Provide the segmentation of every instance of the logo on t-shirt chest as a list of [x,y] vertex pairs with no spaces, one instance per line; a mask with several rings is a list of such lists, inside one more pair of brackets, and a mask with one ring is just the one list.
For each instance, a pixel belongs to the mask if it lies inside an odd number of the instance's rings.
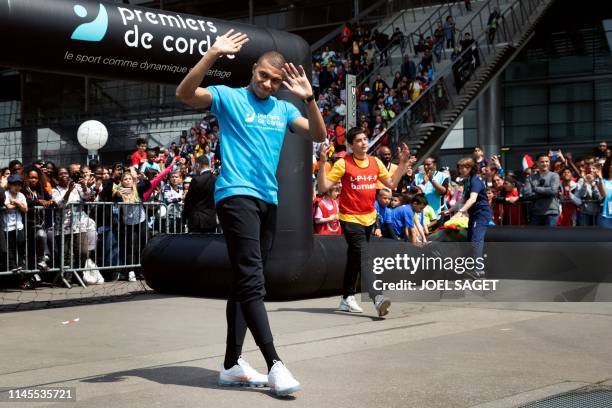
[[285,123],[280,116],[274,113],[257,113],[253,111],[247,111],[244,115],[243,121],[246,128],[252,128],[262,130],[285,131]]
[[377,185],[378,175],[350,175],[349,178],[350,185],[353,190],[375,190]]

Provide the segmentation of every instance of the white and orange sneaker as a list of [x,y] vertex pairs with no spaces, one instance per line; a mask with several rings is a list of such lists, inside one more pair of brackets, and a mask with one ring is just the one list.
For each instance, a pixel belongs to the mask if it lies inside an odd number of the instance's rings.
[[268,385],[268,376],[260,373],[254,369],[241,357],[237,360],[237,364],[229,369],[225,369],[222,363],[220,369],[219,380],[218,384],[221,386],[235,386],[258,387],[264,387]]
[[301,385],[293,376],[289,370],[284,365],[281,361],[276,361],[269,371],[268,378],[268,382],[271,392],[277,396],[284,397],[301,390]]

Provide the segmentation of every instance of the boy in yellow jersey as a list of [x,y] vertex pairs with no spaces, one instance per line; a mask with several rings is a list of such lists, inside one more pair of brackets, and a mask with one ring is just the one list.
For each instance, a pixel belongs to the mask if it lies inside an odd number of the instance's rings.
[[400,160],[399,169],[390,178],[389,173],[384,165],[379,159],[367,154],[369,145],[367,137],[361,128],[351,128],[347,134],[347,141],[353,152],[336,161],[331,171],[327,175],[324,165],[326,158],[323,150],[320,155],[321,164],[317,178],[319,191],[325,192],[338,182],[342,182],[342,191],[339,198],[340,206],[340,212],[339,216],[343,234],[348,244],[346,265],[343,288],[343,294],[340,304],[340,310],[359,313],[363,312],[355,298],[357,277],[361,274],[365,280],[368,292],[380,317],[387,315],[391,302],[379,291],[375,291],[372,286],[372,271],[367,271],[368,259],[368,243],[376,222],[376,211],[375,206],[377,181],[394,191],[409,162],[410,154],[408,147],[404,144],[400,150]]

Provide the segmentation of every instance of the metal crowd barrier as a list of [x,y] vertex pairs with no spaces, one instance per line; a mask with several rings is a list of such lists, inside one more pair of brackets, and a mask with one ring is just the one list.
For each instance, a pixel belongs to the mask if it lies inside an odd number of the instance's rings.
[[[504,226],[530,225],[531,211],[534,201],[532,200],[521,199],[514,204],[506,203],[497,203],[494,201],[491,205],[494,211],[494,218],[497,212],[498,217],[494,221],[497,225]],[[576,206],[573,216],[573,226],[577,226],[580,225],[579,219],[580,213],[580,206]],[[560,205],[567,204],[575,204],[570,198],[560,198],[559,201]],[[597,200],[589,199],[580,201],[584,204],[589,203],[601,203]],[[593,223],[590,225],[597,225],[596,222],[597,215],[592,215],[593,219]]]
[[133,271],[136,276],[141,265],[140,255],[148,240],[158,233],[181,233],[188,232],[182,216],[182,203],[167,204],[155,202],[138,203],[84,202],[68,204],[65,208],[46,208],[39,206],[30,208],[26,214],[21,213],[21,224],[15,210],[0,209],[0,288],[4,278],[11,275],[35,276],[55,285],[60,281],[69,289],[71,276],[82,288],[87,286],[81,275],[85,271],[98,270],[108,281],[118,280],[122,271]]

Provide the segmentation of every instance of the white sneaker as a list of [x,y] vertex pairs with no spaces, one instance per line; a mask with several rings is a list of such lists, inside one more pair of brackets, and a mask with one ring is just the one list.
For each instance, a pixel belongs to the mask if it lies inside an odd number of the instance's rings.
[[128,276],[128,281],[132,282],[136,282],[136,278],[135,273],[134,271],[129,271]]
[[97,272],[97,280],[96,284],[101,284],[105,283],[105,280],[102,274],[98,271]]
[[380,318],[388,314],[388,310],[391,304],[391,301],[387,298],[382,295],[377,295],[374,300],[374,304]]
[[300,384],[293,376],[281,361],[276,361],[270,370],[268,376],[268,383],[272,393],[278,396],[287,396],[301,390]]
[[357,313],[363,313],[363,309],[360,307],[355,298],[355,296],[348,296],[347,298],[341,297],[341,301],[339,306],[339,310],[348,312]]
[[268,382],[268,376],[261,374],[254,369],[241,357],[237,360],[237,364],[229,369],[225,369],[222,363],[220,370],[219,378],[218,382],[220,386],[238,386],[261,387],[267,386]]

